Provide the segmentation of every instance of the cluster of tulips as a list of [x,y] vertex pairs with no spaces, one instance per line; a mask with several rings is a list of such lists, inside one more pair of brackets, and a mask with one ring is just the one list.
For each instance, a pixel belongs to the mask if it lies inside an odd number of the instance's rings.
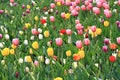
[[6,1],[2,0],[4,1],[0,1],[0,59],[1,63],[0,68],[0,79],[3,80],[27,80],[25,79],[32,80],[120,80],[119,72],[120,73],[120,44],[120,19],[119,21],[120,15],[120,0],[74,0],[31,0],[19,0],[13,1],[15,0]]

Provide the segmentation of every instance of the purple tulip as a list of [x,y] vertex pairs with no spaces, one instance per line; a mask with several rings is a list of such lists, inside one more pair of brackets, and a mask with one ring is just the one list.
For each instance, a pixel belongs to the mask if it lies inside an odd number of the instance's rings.
[[2,39],[2,34],[0,34],[0,39]]
[[104,38],[104,42],[107,46],[110,42],[110,41],[107,37],[105,40]]
[[25,7],[24,3],[22,6],[23,10]]
[[102,49],[103,52],[107,52],[108,51],[108,47],[107,46],[103,46]]

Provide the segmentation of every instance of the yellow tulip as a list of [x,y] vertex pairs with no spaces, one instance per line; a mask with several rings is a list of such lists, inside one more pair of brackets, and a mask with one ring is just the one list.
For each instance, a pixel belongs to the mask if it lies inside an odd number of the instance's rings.
[[66,15],[65,13],[65,18],[68,19],[70,18],[70,14],[68,12]]
[[10,54],[14,55],[15,54],[15,50],[14,49],[10,49]]
[[54,51],[53,48],[48,48],[47,51],[48,56],[53,56],[54,55]]
[[25,56],[25,62],[32,62],[32,60],[31,56]]
[[58,78],[54,78],[54,80],[64,80],[60,77],[56,77]]
[[79,55],[81,59],[85,57],[85,54],[83,50],[79,50],[81,51],[78,51],[78,55]]
[[71,56],[71,51],[69,49],[67,52],[66,50],[66,55],[67,57]]
[[37,41],[35,41],[32,43],[32,47],[35,49],[38,49],[39,47],[39,45]]
[[8,48],[3,48],[5,49],[1,50],[2,55],[4,56],[8,56],[10,52],[10,49]]
[[107,27],[109,26],[109,21],[104,21],[104,26]]
[[50,34],[49,31],[45,31],[44,34],[45,37],[49,37]]

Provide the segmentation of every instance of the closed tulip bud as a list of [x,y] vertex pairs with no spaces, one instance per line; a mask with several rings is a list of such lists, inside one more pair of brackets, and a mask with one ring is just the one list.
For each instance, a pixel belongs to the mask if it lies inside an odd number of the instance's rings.
[[53,56],[54,55],[54,51],[53,48],[48,48],[47,51],[48,56]]
[[28,45],[28,40],[24,40],[24,44],[27,45]]
[[5,34],[5,39],[8,40],[10,38],[8,34]]
[[3,43],[0,43],[0,48],[3,48],[4,47]]
[[55,4],[53,3],[51,3],[50,6],[53,10],[55,8]]
[[5,65],[5,60],[1,60],[1,65]]
[[30,40],[34,40],[35,36],[31,36],[30,39]]
[[110,42],[110,39],[106,39],[108,38],[104,39],[104,42],[107,46]]
[[120,37],[119,37],[116,39],[118,44],[120,44]]
[[40,28],[38,28],[38,32],[41,33],[42,33],[42,29]]
[[95,32],[96,30],[96,26],[92,26],[91,29],[92,32]]
[[2,39],[2,34],[0,34],[0,39]]
[[12,41],[13,44],[17,46],[18,44],[19,46],[19,39],[18,38],[14,38]]
[[54,16],[50,16],[50,20],[51,22],[55,22],[55,17]]
[[73,62],[72,66],[73,64],[73,68],[75,68],[75,70],[78,66],[77,62]]
[[43,39],[43,35],[41,34],[39,34],[38,37],[41,41]]
[[82,47],[82,43],[79,39],[77,42],[76,40],[76,47],[79,49],[83,48]]
[[66,33],[67,35],[71,35],[72,34],[72,30],[70,29],[66,29]]
[[20,57],[18,61],[21,65],[23,63],[23,59],[21,58]]
[[39,63],[36,59],[34,62],[35,67],[36,66],[40,65],[39,64]]
[[109,61],[111,62],[115,62],[116,61],[116,57],[111,55],[110,57],[109,55]]
[[107,52],[108,51],[108,47],[107,46],[103,46],[102,49],[103,52]]
[[45,31],[44,34],[45,37],[49,37],[50,34],[49,31]]
[[31,56],[25,56],[25,62],[32,62],[32,60]]
[[25,67],[25,72],[29,72],[29,67]]
[[57,38],[55,39],[56,45],[61,46],[62,46],[63,43],[62,38]]
[[89,38],[85,38],[83,41],[86,46],[89,45],[90,45],[90,41]]
[[50,64],[50,59],[47,58],[45,61],[45,64],[48,65]]

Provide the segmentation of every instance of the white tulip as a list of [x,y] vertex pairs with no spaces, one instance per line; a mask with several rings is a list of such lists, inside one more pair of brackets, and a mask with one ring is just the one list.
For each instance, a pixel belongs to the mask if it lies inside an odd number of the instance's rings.
[[23,63],[23,59],[21,58],[19,58],[19,63]]
[[38,37],[40,40],[43,39],[43,35],[41,34],[39,34]]
[[4,47],[3,43],[0,43],[0,48],[3,48]]
[[42,33],[42,29],[40,28],[38,28],[38,32],[41,33]]
[[5,39],[8,40],[10,38],[8,34],[5,34]]
[[77,68],[78,66],[77,62],[73,62],[73,68]]
[[3,66],[5,64],[5,60],[2,60],[1,63]]
[[45,61],[45,64],[48,64],[46,65],[50,64],[50,59],[47,58]]
[[28,40],[24,40],[24,44],[27,45],[28,45]]
[[36,36],[32,36],[31,35],[30,40],[34,40],[34,37]]
[[29,67],[25,67],[25,71],[28,72],[29,72]]

